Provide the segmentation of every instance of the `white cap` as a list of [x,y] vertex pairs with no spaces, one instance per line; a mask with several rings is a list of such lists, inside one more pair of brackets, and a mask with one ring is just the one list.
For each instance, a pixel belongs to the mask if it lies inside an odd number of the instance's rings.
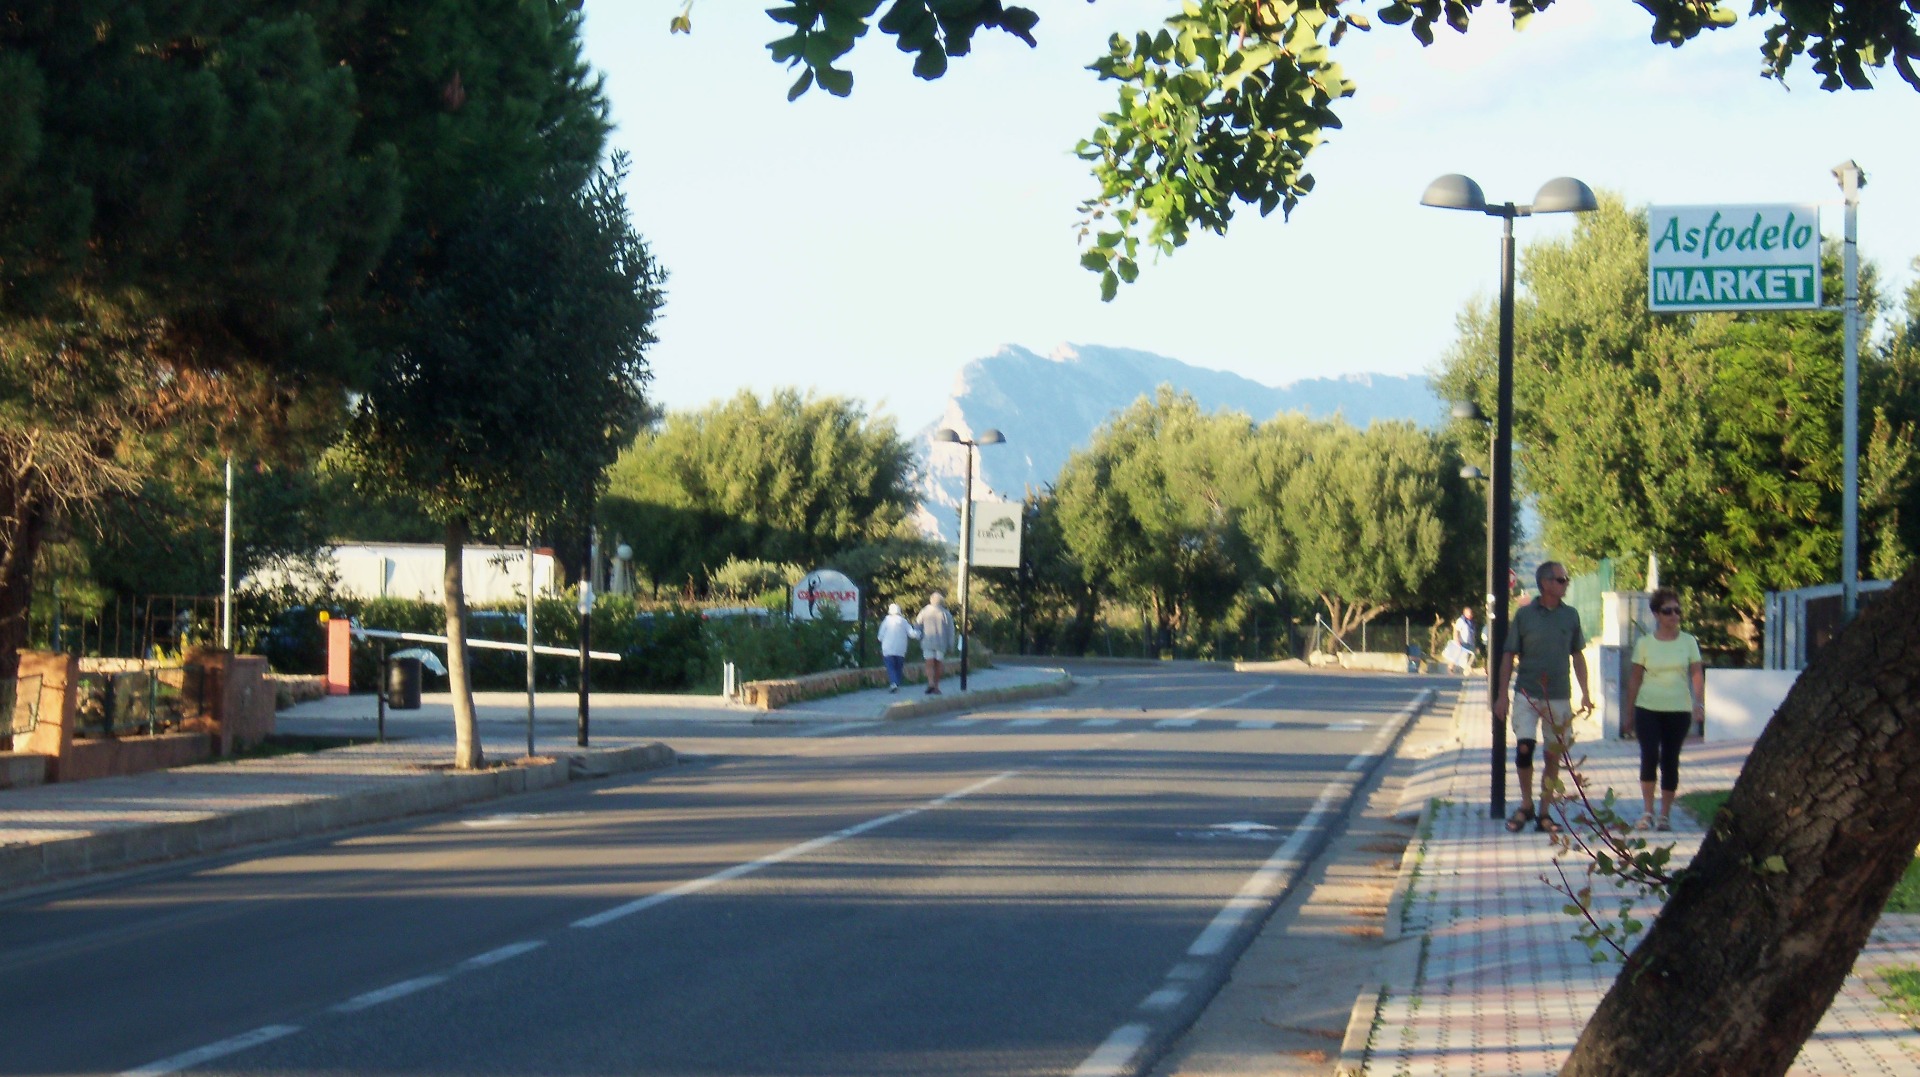
[[888,613],[891,615],[902,615],[902,608],[896,603],[890,603],[888,609]]

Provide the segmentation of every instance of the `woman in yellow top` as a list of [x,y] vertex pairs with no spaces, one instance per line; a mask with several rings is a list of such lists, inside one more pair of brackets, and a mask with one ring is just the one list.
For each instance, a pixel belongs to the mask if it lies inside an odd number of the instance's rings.
[[[1704,666],[1696,638],[1680,629],[1680,603],[1675,591],[1663,588],[1653,592],[1650,604],[1656,618],[1656,630],[1635,640],[1627,689],[1627,720],[1623,735],[1637,736],[1641,751],[1641,785],[1645,812],[1636,824],[1639,829],[1671,830],[1670,814],[1678,786],[1678,763],[1681,746],[1696,724],[1704,722]],[[1657,818],[1653,812],[1656,768],[1660,783],[1660,806]]]

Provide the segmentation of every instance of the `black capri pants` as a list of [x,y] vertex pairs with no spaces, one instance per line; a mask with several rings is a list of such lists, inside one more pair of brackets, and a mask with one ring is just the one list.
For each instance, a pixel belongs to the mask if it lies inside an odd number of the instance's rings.
[[1678,786],[1678,763],[1682,745],[1691,730],[1692,712],[1651,710],[1635,706],[1635,731],[1641,754],[1640,782],[1653,782],[1657,771],[1662,791],[1675,791]]

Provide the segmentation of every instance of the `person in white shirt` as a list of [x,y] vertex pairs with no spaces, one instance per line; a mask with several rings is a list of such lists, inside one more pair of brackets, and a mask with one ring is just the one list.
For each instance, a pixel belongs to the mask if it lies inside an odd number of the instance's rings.
[[938,695],[943,666],[947,652],[954,646],[956,633],[953,617],[945,606],[943,593],[936,591],[930,594],[928,604],[916,615],[915,622],[919,630],[919,636],[929,684],[927,694]]
[[905,662],[910,639],[920,638],[921,632],[904,617],[901,606],[896,603],[889,605],[887,615],[876,630],[890,691],[897,692],[903,682]]

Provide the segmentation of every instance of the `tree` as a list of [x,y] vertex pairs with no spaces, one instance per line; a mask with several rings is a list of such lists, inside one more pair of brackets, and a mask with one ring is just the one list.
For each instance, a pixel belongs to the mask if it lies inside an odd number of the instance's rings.
[[583,516],[603,472],[635,432],[644,413],[645,351],[661,300],[662,275],[631,227],[619,188],[623,163],[617,160],[583,187],[558,168],[533,192],[488,191],[470,205],[469,215],[436,237],[432,272],[413,277],[411,290],[387,292],[410,316],[388,339],[390,351],[355,409],[347,434],[348,462],[364,487],[374,493],[410,493],[445,526],[445,597],[450,683],[454,696],[457,767],[474,768],[484,761],[475,727],[465,651],[465,608],[461,572],[463,544],[476,526],[511,533],[540,524]]
[[1474,540],[1478,535],[1477,500],[1459,477],[1460,461],[1435,435],[1406,422],[1376,423],[1359,432],[1337,420],[1312,430],[1291,470],[1275,470],[1278,497],[1263,494],[1254,500],[1276,518],[1264,524],[1263,563],[1284,560],[1274,547],[1285,544],[1286,580],[1291,589],[1320,598],[1335,634],[1346,635],[1389,609],[1440,608],[1476,591]]
[[1767,1077],[1785,1073],[1845,979],[1920,838],[1920,566],[1871,603],[1816,656],[1758,740],[1733,790],[1666,905],[1583,1031],[1561,1073],[1565,1077],[1704,1075]]
[[[1116,106],[1077,150],[1091,165],[1098,193],[1083,205],[1083,266],[1101,274],[1103,298],[1138,276],[1140,246],[1171,254],[1196,229],[1224,234],[1238,205],[1288,212],[1314,188],[1305,163],[1327,131],[1342,126],[1333,106],[1356,89],[1335,59],[1339,43],[1349,31],[1372,29],[1369,19],[1341,0],[1184,0],[1160,30],[1112,37],[1108,54],[1090,64],[1102,79],[1119,83]],[[1036,11],[997,0],[894,0],[876,22],[881,0],[791,0],[768,14],[788,30],[768,46],[774,59],[801,70],[789,96],[795,98],[815,84],[842,97],[852,91],[853,75],[836,65],[874,25],[914,58],[914,74],[930,80],[945,74],[949,57],[965,56],[980,30],[1001,30],[1035,46]],[[1768,21],[1761,70],[1780,80],[1804,54],[1826,90],[1870,88],[1873,73],[1890,64],[1901,79],[1919,90],[1917,12],[1901,0],[1753,0],[1750,16]],[[1735,24],[1736,11],[1711,0],[1639,0],[1652,17],[1651,41],[1678,47],[1707,30]],[[1394,0],[1377,8],[1376,15],[1430,45],[1440,24],[1464,34],[1483,0]],[[1553,0],[1508,0],[1514,24],[1523,25]],[[672,29],[691,30],[691,21],[682,15]]]
[[624,451],[612,469],[602,519],[633,546],[636,560],[657,583],[686,581],[703,589],[713,571],[730,558],[769,560],[820,567],[842,550],[899,536],[914,501],[912,453],[889,419],[870,418],[858,402],[838,397],[817,398],[784,388],[764,402],[748,391],[699,411],[669,414],[661,428],[644,432]]
[[1063,469],[1054,493],[1061,536],[1090,583],[1109,594],[1147,607],[1162,648],[1170,645],[1174,635],[1223,617],[1241,588],[1244,548],[1227,491],[1251,423],[1241,414],[1204,415],[1192,397],[1163,386],[1151,400],[1144,397],[1096,431],[1089,448],[1075,452]]
[[329,61],[311,15],[287,11],[259,14],[250,4],[77,3],[0,9],[0,357],[0,662],[0,679],[11,680],[24,630],[35,560],[49,526],[139,482],[148,434],[187,423],[216,430],[223,444],[249,438],[271,451],[280,432],[298,429],[299,386],[338,385],[355,370],[356,355],[329,308],[356,292],[392,228],[399,192],[391,154],[354,146],[357,91],[351,71]]

